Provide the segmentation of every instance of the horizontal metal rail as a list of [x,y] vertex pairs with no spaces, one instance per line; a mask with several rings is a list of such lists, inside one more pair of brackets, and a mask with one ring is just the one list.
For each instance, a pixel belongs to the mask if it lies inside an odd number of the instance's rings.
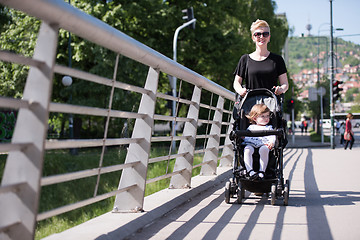
[[152,137],[151,142],[160,142],[173,141],[171,140],[175,141],[184,140],[190,138],[187,136],[163,136],[159,137]]
[[214,134],[208,134],[206,135],[198,135],[197,134],[196,139],[206,139],[210,137],[215,137],[218,135]]
[[135,162],[124,164],[114,165],[106,167],[90,169],[76,172],[57,175],[55,175],[47,177],[43,177],[41,180],[41,186],[45,186],[55,184],[66,182],[83,178],[94,176],[100,173],[101,174],[114,172],[119,171],[125,168],[132,167],[133,167],[140,163],[138,160],[137,162]]
[[142,139],[134,138],[129,138],[131,139],[124,138],[118,139],[105,139],[107,140],[99,139],[92,139],[70,140],[53,140],[53,139],[45,141],[45,147],[47,150],[56,149],[81,148],[90,147],[99,147],[104,145],[107,146],[112,146],[123,145],[132,143],[136,143]]
[[219,122],[211,120],[202,119],[198,119],[199,124],[200,123],[215,124],[219,123]]
[[177,117],[161,115],[155,114],[154,116],[154,120],[172,121],[183,122],[189,122],[193,120],[195,120],[190,118]]
[[208,152],[213,150],[216,148],[212,147],[214,148],[199,149],[194,151],[194,154],[198,154]]
[[49,109],[50,112],[57,112],[70,113],[82,115],[102,116],[105,117],[109,115],[110,117],[125,118],[143,118],[147,115],[136,113],[128,112],[115,110],[111,110],[93,107],[89,107],[73,105],[58,103],[51,103]]
[[201,103],[200,102],[200,107],[207,109],[214,110],[224,111],[223,110],[222,108],[218,108],[213,106]]
[[97,75],[78,70],[64,66],[59,65],[55,65],[54,72],[64,75],[69,75],[73,77],[75,77],[79,79],[85,80],[103,85],[111,87],[113,84],[115,88],[116,88],[125,90],[139,93],[148,94],[149,92],[150,91],[143,88],[128,84],[120,82],[117,81],[113,83],[112,79],[105,78]]
[[136,184],[124,188],[115,190],[115,191],[110,192],[88,199],[72,204],[71,204],[61,207],[42,213],[38,214],[37,219],[37,221],[39,221],[55,216],[86,206],[106,199],[110,197],[112,197],[122,192],[123,192],[127,191],[136,186]]
[[171,173],[170,173],[160,176],[150,179],[149,178],[146,182],[146,184],[148,184],[162,180],[169,178],[178,174],[179,174],[185,170],[185,168]]
[[30,105],[29,101],[20,99],[16,99],[4,97],[0,97],[0,107],[2,107],[8,109],[17,109],[17,110],[21,108],[29,108],[30,106]]
[[33,145],[33,143],[1,143],[0,146],[0,153],[7,153],[11,151],[21,151],[27,147],[31,145]]
[[32,58],[26,57],[13,53],[4,50],[0,50],[0,60],[6,61],[7,62],[11,62],[23,65],[26,65],[36,67],[41,69],[44,65],[44,62],[36,60]]
[[193,168],[197,168],[211,163],[213,161],[205,161],[201,163],[193,166]]
[[180,154],[176,154],[163,156],[152,158],[149,159],[149,163],[153,163],[160,162],[165,160],[174,159],[180,157],[182,157],[186,155],[186,153],[178,153]]
[[176,97],[173,97],[173,96],[162,93],[159,93],[158,91],[157,96],[159,98],[160,98],[168,100],[177,101],[177,102],[186,104],[191,105],[195,104],[195,102],[189,100]]

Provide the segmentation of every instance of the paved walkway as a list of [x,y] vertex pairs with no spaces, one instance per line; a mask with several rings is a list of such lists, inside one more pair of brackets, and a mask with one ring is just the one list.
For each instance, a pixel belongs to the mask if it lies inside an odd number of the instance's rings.
[[[308,133],[301,134],[301,132],[296,130],[295,135],[294,143],[292,135],[288,135],[288,143],[287,148],[330,148],[330,142],[323,142],[325,143],[317,142],[312,142],[310,136],[310,134]],[[340,143],[340,135],[336,134],[334,140],[336,150],[337,148],[341,148],[343,147]],[[354,147],[359,147],[360,138],[359,137],[357,132],[355,135],[355,140]],[[325,132],[325,135],[329,136],[331,132]],[[357,131],[358,133],[358,130],[354,130]]]
[[247,192],[245,201],[241,204],[235,204],[235,199],[231,199],[231,204],[225,204],[224,199],[224,183],[220,182],[200,195],[193,198],[185,204],[181,205],[126,239],[130,240],[145,239],[157,240],[170,239],[203,239],[207,240],[220,239],[234,240],[239,239],[285,240],[289,239],[298,240],[340,240],[344,239],[351,240],[360,240],[359,218],[360,214],[360,189],[358,174],[360,148],[358,147],[349,152],[342,149],[316,148],[289,148],[285,150],[284,175],[285,179],[289,179],[291,184],[289,206],[282,206],[282,199],[277,200],[276,206],[271,205],[269,198],[256,196]]
[[290,148],[311,148],[326,147],[330,147],[330,143],[328,142],[320,143],[322,142],[312,142],[309,133],[304,133],[302,136],[300,132],[295,132],[295,140],[293,143],[293,139],[292,135],[289,135],[288,138],[288,143],[287,147]]
[[[295,134],[295,145],[289,140],[289,144],[284,152],[284,177],[291,180],[291,185],[289,206],[271,206],[267,197],[257,197],[250,193],[246,194],[247,198],[242,205],[224,203],[224,189],[225,183],[232,175],[231,168],[218,168],[218,176],[198,176],[192,179],[192,189],[166,189],[151,195],[145,198],[144,206],[145,212],[141,213],[114,214],[108,213],[59,234],[55,234],[46,238],[47,240],[78,239],[116,240],[121,239],[229,239],[306,239],[346,239],[351,240],[360,239],[360,229],[358,225],[360,213],[360,188],[358,177],[360,147],[358,139],[352,151],[345,151],[339,148],[331,149],[329,143],[324,144],[311,142],[308,135]],[[336,137],[336,144],[340,139]]]

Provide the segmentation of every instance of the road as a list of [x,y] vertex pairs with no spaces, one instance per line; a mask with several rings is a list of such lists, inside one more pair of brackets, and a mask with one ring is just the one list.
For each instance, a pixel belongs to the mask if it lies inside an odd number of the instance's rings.
[[309,239],[320,240],[339,239],[356,240],[360,239],[360,194],[359,173],[360,163],[359,130],[355,129],[357,142],[351,151],[339,147],[335,149],[325,148],[294,148],[285,150],[284,176],[291,181],[289,206],[282,206],[282,201],[278,200],[277,205],[272,206],[269,199],[265,197],[258,197],[252,194],[246,193],[247,198],[242,205],[236,204],[225,204],[224,199],[224,181],[191,200],[149,225],[127,239],[151,239],[155,240],[172,239],[260,239],[264,240],[269,239],[275,240],[280,239],[299,239],[304,240]]

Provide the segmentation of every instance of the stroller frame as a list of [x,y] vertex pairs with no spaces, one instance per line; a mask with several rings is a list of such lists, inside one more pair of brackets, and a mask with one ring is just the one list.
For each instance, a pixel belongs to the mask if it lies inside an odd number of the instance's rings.
[[[283,95],[277,96],[271,91],[267,89],[255,89],[247,92],[245,96],[235,103],[233,115],[234,119],[233,129],[230,135],[230,140],[232,141],[234,153],[233,170],[233,175],[225,185],[225,202],[229,204],[232,197],[236,197],[236,203],[241,204],[245,198],[245,191],[256,193],[266,194],[267,197],[271,196],[271,204],[275,205],[277,199],[282,199],[285,206],[288,205],[290,186],[289,179],[284,182],[283,171],[283,150],[287,143],[286,130],[285,132],[286,122],[282,117],[282,113]],[[267,136],[270,135],[276,135],[276,144],[269,154],[269,162],[265,174],[265,179],[261,180],[250,180],[247,176],[243,157],[244,151],[243,137],[248,136]],[[267,105],[272,114],[270,122],[273,126],[274,130],[251,131],[246,129],[249,124],[248,120],[245,115],[249,112],[252,106],[257,103],[263,103]],[[259,166],[259,155],[256,149],[253,158],[253,167],[256,171]]]

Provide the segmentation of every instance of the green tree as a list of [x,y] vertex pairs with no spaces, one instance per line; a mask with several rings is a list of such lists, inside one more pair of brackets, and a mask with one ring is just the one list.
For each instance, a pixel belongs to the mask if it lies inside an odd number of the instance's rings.
[[357,88],[352,88],[348,90],[345,95],[345,102],[353,102],[354,100],[354,94],[358,94],[359,93],[359,89]]
[[356,113],[360,113],[360,94],[357,94],[355,98],[354,99],[354,104],[351,108],[351,112]]

